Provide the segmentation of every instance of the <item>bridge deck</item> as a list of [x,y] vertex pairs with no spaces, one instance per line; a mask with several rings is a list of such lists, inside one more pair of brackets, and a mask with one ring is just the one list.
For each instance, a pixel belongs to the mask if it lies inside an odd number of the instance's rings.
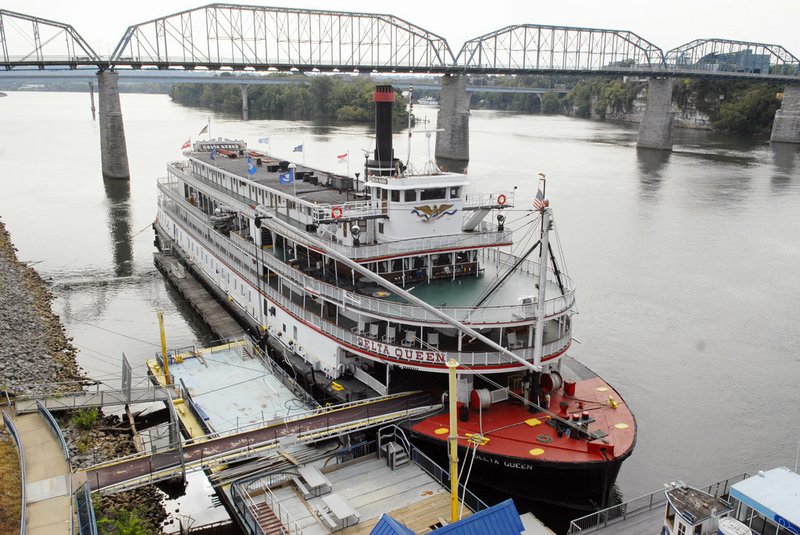
[[15,423],[21,439],[26,459],[26,476],[27,512],[28,516],[27,533],[31,535],[69,535],[71,525],[71,487],[70,483],[71,473],[60,444],[44,419],[38,414],[27,414],[15,417]]
[[120,490],[179,475],[185,467],[190,469],[215,466],[222,463],[254,456],[261,452],[278,446],[281,438],[294,436],[307,441],[319,440],[362,428],[407,418],[410,412],[418,414],[430,410],[430,397],[425,393],[407,393],[400,395],[357,403],[342,408],[316,411],[308,416],[287,421],[283,420],[258,428],[183,446],[183,455],[176,451],[137,456],[114,463],[90,468],[86,473],[88,483],[93,490]]

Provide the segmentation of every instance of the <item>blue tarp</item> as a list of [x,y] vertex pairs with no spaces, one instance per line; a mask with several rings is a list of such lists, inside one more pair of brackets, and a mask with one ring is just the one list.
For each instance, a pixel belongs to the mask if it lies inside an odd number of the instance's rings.
[[387,514],[383,514],[375,526],[370,533],[370,535],[415,535],[414,532],[397,521]]
[[[453,535],[520,535],[524,528],[518,512],[512,500],[510,499],[486,509],[466,518],[438,529],[432,532],[436,535],[448,534]],[[415,533],[386,514],[384,514],[369,535],[413,535]]]

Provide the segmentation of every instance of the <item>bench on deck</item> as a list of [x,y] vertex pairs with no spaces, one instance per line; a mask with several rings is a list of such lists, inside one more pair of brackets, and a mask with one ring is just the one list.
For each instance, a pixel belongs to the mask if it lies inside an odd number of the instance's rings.
[[316,507],[314,510],[316,516],[333,531],[336,531],[343,528],[343,526],[339,526],[327,513],[324,509],[320,507]]
[[316,468],[312,466],[303,466],[298,468],[299,475],[305,483],[309,491],[312,496],[321,496],[330,492],[332,488],[332,483]]

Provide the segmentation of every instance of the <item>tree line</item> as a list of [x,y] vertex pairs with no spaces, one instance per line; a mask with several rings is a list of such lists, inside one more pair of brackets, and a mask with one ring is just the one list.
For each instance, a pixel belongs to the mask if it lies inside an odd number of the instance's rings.
[[[371,122],[374,117],[372,97],[376,82],[366,78],[347,79],[323,76],[299,78],[298,83],[279,85],[248,85],[248,107],[251,117],[303,120],[324,120],[342,122]],[[173,101],[188,106],[197,106],[225,112],[237,112],[242,109],[242,90],[237,84],[174,84],[169,94]],[[397,93],[393,110],[393,119],[397,125],[407,124],[406,98]]]

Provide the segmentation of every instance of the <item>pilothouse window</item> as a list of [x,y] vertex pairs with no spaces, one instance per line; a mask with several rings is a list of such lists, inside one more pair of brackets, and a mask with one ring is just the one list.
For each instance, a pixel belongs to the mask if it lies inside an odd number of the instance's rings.
[[404,201],[407,202],[415,202],[416,200],[416,190],[411,189],[413,190],[406,190],[404,196]]
[[425,189],[421,190],[420,200],[424,201],[431,200],[446,199],[446,188],[436,188],[434,189]]
[[460,194],[460,189],[462,189],[458,186],[454,187],[450,187],[450,198],[452,199],[459,198]]
[[391,193],[391,201],[394,202],[400,202],[400,191],[398,190],[392,190]]

